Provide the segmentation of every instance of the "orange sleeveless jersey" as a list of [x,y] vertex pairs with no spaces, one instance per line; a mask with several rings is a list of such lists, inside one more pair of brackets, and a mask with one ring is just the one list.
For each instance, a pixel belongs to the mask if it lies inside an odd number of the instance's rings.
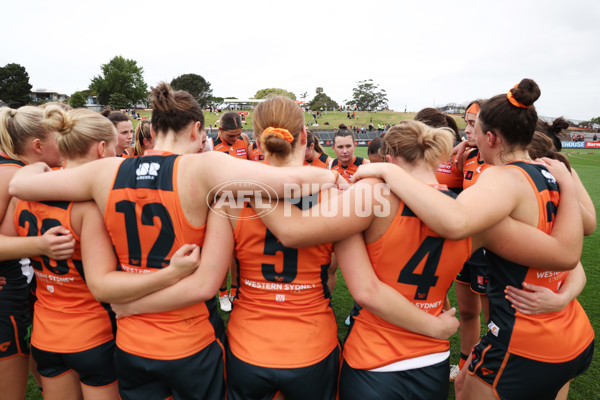
[[353,160],[349,164],[347,167],[343,167],[339,162],[337,158],[332,160],[329,169],[334,171],[338,171],[340,175],[342,175],[348,182],[352,177],[357,170],[359,166],[365,163],[366,159],[358,156],[354,156]]
[[[515,354],[539,361],[556,363],[570,361],[588,347],[595,336],[587,316],[578,301],[574,300],[563,310],[550,313],[534,315],[525,315],[515,311],[505,298],[504,290],[507,284],[522,289],[522,282],[543,286],[556,293],[568,275],[568,271],[544,271],[510,262],[488,251],[487,256],[491,275],[487,290],[490,301],[490,321],[487,336],[491,342]],[[539,220],[537,228],[547,233],[551,232],[559,199],[559,194],[555,179],[543,166],[530,162],[515,162],[507,165],[518,169],[525,174],[537,196],[539,211]]]
[[463,163],[463,173],[464,177],[463,184],[463,189],[466,189],[471,186],[475,184],[479,176],[483,171],[492,165],[486,163],[481,159],[479,151],[477,148],[473,148],[468,152],[466,153],[464,162]]
[[223,152],[233,156],[237,158],[244,159],[248,159],[248,151],[246,143],[242,138],[242,136],[238,136],[238,139],[231,145],[224,141],[223,141],[219,135],[214,141],[214,145],[213,150]]
[[[447,291],[471,253],[471,238],[455,241],[441,238],[419,219],[404,203],[400,203],[399,210],[384,235],[376,241],[367,245],[370,260],[376,274],[381,281],[391,286],[411,301],[414,305],[431,314],[437,315],[441,313]],[[344,345],[343,357],[352,368],[369,370],[400,361],[449,350],[449,341],[436,339],[418,334],[396,326],[376,316],[365,309],[360,309],[359,313]],[[451,192],[444,190],[446,194],[456,197]]]
[[265,157],[264,153],[259,149],[255,141],[252,144],[252,149],[250,153],[250,160],[254,161],[258,161],[264,163],[264,164],[268,164],[268,162]]
[[74,253],[70,259],[57,261],[44,256],[30,258],[35,271],[37,283],[32,335],[31,340],[33,345],[45,351],[64,353],[78,352],[90,349],[113,339],[112,324],[107,310],[91,294],[85,282],[80,249],[80,239],[71,226],[71,212],[74,202],[32,202],[18,201],[15,212],[14,221],[19,236],[38,236],[54,226],[62,226],[71,231],[76,241]]
[[[30,266],[25,267],[28,263],[24,262],[28,260],[27,258],[0,261],[0,275],[6,279],[6,283],[0,291],[0,314],[7,315],[26,314],[30,313],[30,286],[28,281],[32,278],[33,272]],[[4,152],[0,151],[0,167],[15,167],[20,168],[26,165],[24,163],[9,157]]]
[[437,181],[441,184],[447,186],[451,190],[462,190],[463,186],[463,175],[458,169],[456,164],[458,159],[456,155],[451,161],[447,162],[440,163],[435,173]]
[[332,243],[298,249],[285,248],[257,217],[252,208],[248,207],[242,210],[234,231],[236,257],[239,262],[239,277],[240,285],[228,325],[228,343],[233,354],[247,363],[268,368],[298,368],[311,365],[324,359],[338,345],[336,321],[330,303],[330,297],[327,285],[327,269],[331,261]]
[[311,161],[305,160],[303,165],[307,165],[319,167],[324,168],[328,168],[329,163],[331,163],[333,159],[326,154],[324,153],[320,153],[320,155],[312,160]]
[[[107,202],[104,219],[117,254],[121,270],[132,273],[150,273],[154,270],[168,266],[172,255],[182,244],[191,243],[202,245],[205,233],[205,226],[198,228],[189,224],[182,210],[177,193],[177,171],[179,156],[150,149],[144,156],[123,160],[117,172]],[[181,358],[194,354],[215,340],[215,327],[213,318],[219,318],[214,300],[169,312],[138,315],[119,319],[116,342],[122,350],[143,357],[166,360]]]

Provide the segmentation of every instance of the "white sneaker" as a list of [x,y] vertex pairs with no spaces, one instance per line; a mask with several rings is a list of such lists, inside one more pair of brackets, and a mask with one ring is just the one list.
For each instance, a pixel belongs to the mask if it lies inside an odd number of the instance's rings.
[[230,299],[228,295],[223,295],[225,296],[219,297],[219,302],[221,310],[225,312],[231,312],[232,308],[232,305]]
[[351,319],[350,314],[345,321],[345,325],[349,326],[351,322]]
[[460,370],[458,365],[451,365],[450,369],[449,380],[451,382],[453,382],[455,380],[457,375],[459,374]]

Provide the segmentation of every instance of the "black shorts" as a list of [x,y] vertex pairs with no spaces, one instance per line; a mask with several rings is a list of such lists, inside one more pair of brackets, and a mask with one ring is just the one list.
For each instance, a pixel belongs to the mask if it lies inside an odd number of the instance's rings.
[[342,366],[339,384],[339,400],[356,400],[375,399],[382,400],[413,399],[444,400],[448,398],[449,384],[449,374],[450,368],[449,359],[431,366],[402,371],[384,372],[377,372],[351,368],[344,359]]
[[78,373],[80,382],[88,386],[95,387],[100,387],[109,385],[117,381],[114,360],[115,345],[113,340],[90,349],[84,351],[73,353],[64,353],[48,352],[32,346],[32,355],[37,363],[39,374],[46,378],[53,378],[64,374],[72,370]]
[[171,360],[158,360],[141,357],[125,352],[117,347],[116,352],[116,368],[119,381],[119,392],[123,400],[161,400],[171,397],[175,399],[221,400],[225,399],[225,380],[224,349],[220,341],[216,340],[194,355],[179,359]]
[[546,363],[515,355],[492,344],[484,337],[474,348],[472,354],[472,360],[468,367],[468,374],[476,376],[492,388],[497,398],[515,400],[524,399],[555,399],[561,388],[572,379],[585,372],[591,363],[594,350],[593,341],[581,354],[571,361],[560,363]]
[[458,283],[469,285],[474,293],[481,295],[485,295],[489,277],[489,268],[485,256],[484,249],[480,248],[474,252],[468,261],[464,265],[462,269],[457,276],[455,280]]
[[22,315],[0,315],[0,360],[19,355],[20,356],[28,357],[30,353],[30,341],[32,325],[32,322],[30,314],[24,314]]
[[337,346],[325,359],[313,365],[300,368],[269,368],[257,366],[247,363],[234,356],[228,348],[227,352],[228,400],[272,400],[279,392],[284,395],[286,400],[332,400],[336,399],[336,395],[340,358],[340,346]]

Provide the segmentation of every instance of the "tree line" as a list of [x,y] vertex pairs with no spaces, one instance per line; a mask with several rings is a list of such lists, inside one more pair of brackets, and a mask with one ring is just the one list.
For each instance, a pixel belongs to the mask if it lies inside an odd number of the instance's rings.
[[[72,93],[69,99],[69,104],[74,108],[84,107],[89,96],[96,96],[99,104],[109,106],[115,109],[127,108],[140,104],[149,105],[149,93],[148,86],[143,78],[143,68],[134,60],[125,58],[119,55],[114,57],[107,63],[101,65],[101,74],[94,76],[91,80],[88,89]],[[12,63],[0,68],[0,99],[10,107],[14,108],[33,103],[30,94],[32,87],[29,81],[29,76],[25,68],[18,64]],[[189,73],[174,78],[170,83],[171,87],[176,90],[185,90],[192,94],[203,108],[221,105],[226,98],[214,96],[209,82],[199,74]],[[353,98],[345,101],[346,105],[356,109],[374,111],[388,108],[387,93],[370,79],[357,82],[357,86],[353,90]],[[322,87],[317,87],[313,99],[306,103],[307,91],[300,96],[308,108],[315,110],[338,110],[341,106],[325,93]],[[265,88],[257,91],[254,99],[265,99],[274,95],[282,95],[297,101],[296,95],[292,92],[279,88]],[[228,100],[236,97],[227,97]]]

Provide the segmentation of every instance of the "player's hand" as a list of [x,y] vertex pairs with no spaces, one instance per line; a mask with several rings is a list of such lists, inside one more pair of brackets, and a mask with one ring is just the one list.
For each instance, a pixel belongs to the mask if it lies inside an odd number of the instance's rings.
[[512,286],[507,286],[505,290],[507,300],[511,302],[513,308],[523,314],[539,314],[553,312],[563,309],[566,305],[562,296],[545,287],[523,282],[524,289],[519,289]]
[[182,277],[186,276],[190,274],[198,267],[200,260],[200,247],[195,244],[184,244],[174,253],[171,259],[169,266],[179,274]]
[[455,333],[457,332],[459,325],[459,320],[455,317],[456,311],[454,307],[447,311],[444,311],[436,317],[438,321],[438,328],[436,333],[433,337],[437,339],[446,340]]
[[340,174],[337,179],[336,184],[337,188],[341,190],[345,190],[349,188],[350,186],[350,185],[346,179]]
[[43,250],[42,254],[56,260],[63,260],[71,257],[73,253],[75,245],[75,239],[70,231],[62,226],[57,226],[48,230],[40,237],[42,241]]
[[464,153],[471,148],[468,144],[468,141],[464,140],[453,148],[451,155],[451,160],[456,156],[457,159],[461,158]]
[[544,164],[548,170],[556,180],[559,186],[571,185],[572,183],[574,186],[574,181],[570,171],[567,168],[565,164],[558,160],[551,159],[546,157],[535,160]]
[[385,180],[385,175],[386,171],[390,168],[398,168],[395,164],[385,163],[371,163],[360,165],[356,172],[352,177],[350,181],[352,184],[362,179],[369,178],[376,178],[380,179]]

